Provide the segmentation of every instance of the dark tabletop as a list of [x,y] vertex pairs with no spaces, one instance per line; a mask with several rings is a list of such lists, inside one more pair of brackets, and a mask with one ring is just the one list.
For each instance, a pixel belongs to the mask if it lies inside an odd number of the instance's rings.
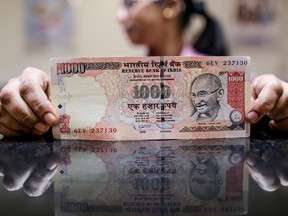
[[191,140],[122,141],[114,142],[106,141],[52,140],[50,133],[40,138],[24,137],[13,139],[3,139],[0,143],[0,176],[0,216],[85,215],[212,215],[287,215],[288,209],[288,154],[288,137],[285,133],[273,132],[266,126],[267,122],[263,121],[251,128],[251,138]]

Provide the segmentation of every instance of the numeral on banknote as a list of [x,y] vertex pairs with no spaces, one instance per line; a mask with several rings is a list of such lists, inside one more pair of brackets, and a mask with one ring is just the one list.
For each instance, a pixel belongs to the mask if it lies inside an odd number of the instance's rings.
[[136,85],[134,88],[134,93],[133,98],[138,99],[146,99],[150,97],[153,99],[159,99],[160,97],[163,99],[169,98],[171,95],[171,89],[169,86],[165,85],[157,86],[159,85],[153,85],[149,88],[148,86],[144,85],[140,86]]
[[74,62],[76,63],[57,63],[57,72],[58,76],[60,74],[79,74],[77,73],[81,74],[85,73],[86,69],[86,68],[85,64],[81,63],[80,63]]
[[140,190],[144,191],[149,190],[158,191],[162,190],[161,191],[169,189],[171,185],[171,182],[169,178],[161,177],[163,178],[154,178],[150,179],[146,178],[136,178],[135,181],[135,190]]
[[223,64],[225,66],[230,66],[233,65],[231,66],[238,65],[248,65],[248,61],[237,61],[233,60],[235,61],[224,61]]

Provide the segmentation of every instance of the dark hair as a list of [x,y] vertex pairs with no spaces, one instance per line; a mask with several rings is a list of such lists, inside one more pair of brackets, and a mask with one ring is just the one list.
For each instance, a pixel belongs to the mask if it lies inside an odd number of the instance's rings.
[[188,26],[191,15],[198,14],[204,17],[206,21],[206,25],[203,31],[200,35],[198,39],[193,46],[198,52],[209,55],[219,56],[228,55],[228,50],[227,45],[225,41],[223,32],[221,27],[216,20],[209,15],[206,11],[205,5],[203,1],[183,0],[184,3],[182,15],[182,21],[183,29]]
[[219,88],[222,88],[222,84],[220,78],[215,75],[211,73],[203,73],[205,74],[201,74],[194,79],[191,86],[191,89],[196,80],[208,80],[211,85],[214,84]]

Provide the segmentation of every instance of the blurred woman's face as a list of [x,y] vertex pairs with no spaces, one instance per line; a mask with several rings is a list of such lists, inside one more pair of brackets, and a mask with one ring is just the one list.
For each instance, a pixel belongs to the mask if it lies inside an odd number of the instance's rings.
[[163,6],[156,0],[127,0],[129,1],[124,0],[124,4],[118,11],[117,16],[118,14],[118,19],[122,25],[124,29],[132,43],[136,44],[140,44],[151,45],[158,42],[163,36],[163,25],[164,19],[162,14]]

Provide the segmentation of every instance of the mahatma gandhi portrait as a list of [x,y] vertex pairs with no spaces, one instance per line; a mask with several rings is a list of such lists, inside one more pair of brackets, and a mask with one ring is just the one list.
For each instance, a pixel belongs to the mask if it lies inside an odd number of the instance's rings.
[[224,96],[225,92],[220,79],[215,75],[210,73],[206,73],[200,75],[193,80],[191,87],[191,91],[190,93],[192,105],[193,105],[196,111],[192,114],[191,119],[193,121],[210,121],[219,120],[230,121],[230,115],[233,110],[229,105],[224,103],[220,103]]

